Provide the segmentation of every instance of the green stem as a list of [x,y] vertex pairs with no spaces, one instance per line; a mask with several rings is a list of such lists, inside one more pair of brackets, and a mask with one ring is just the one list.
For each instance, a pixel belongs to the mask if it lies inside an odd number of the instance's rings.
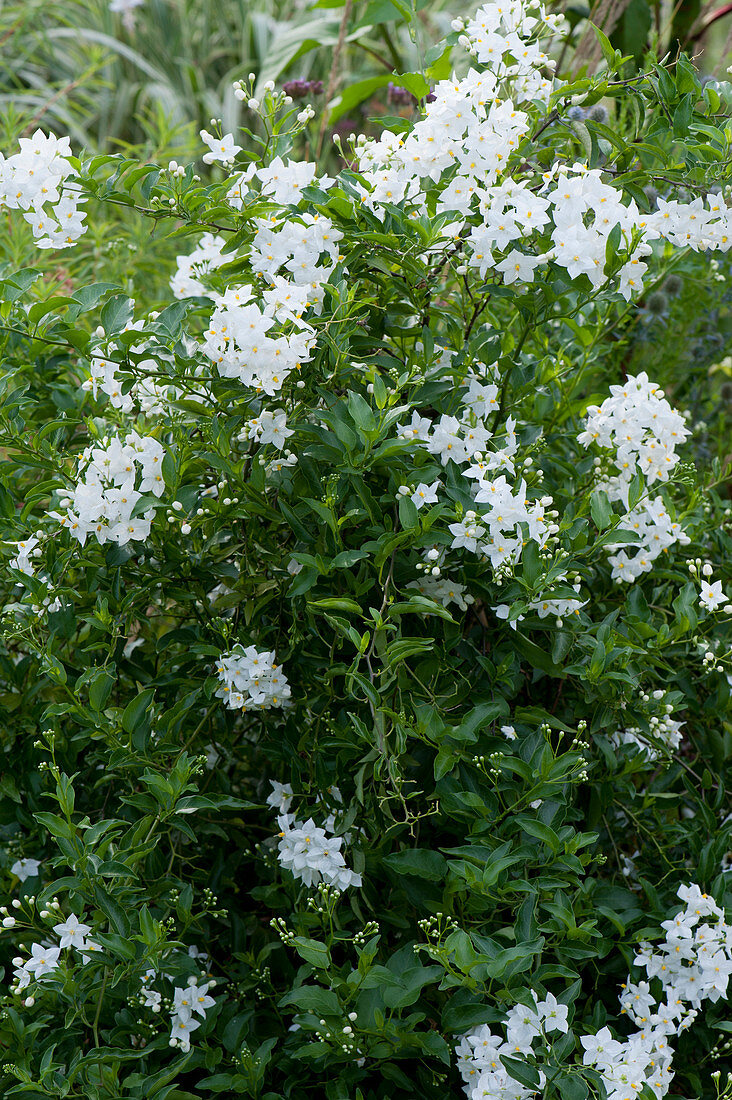
[[105,966],[104,977],[98,1000],[92,1029],[94,1037],[95,1047],[100,1047],[98,1032],[98,1027],[103,1000],[109,975],[109,970]]

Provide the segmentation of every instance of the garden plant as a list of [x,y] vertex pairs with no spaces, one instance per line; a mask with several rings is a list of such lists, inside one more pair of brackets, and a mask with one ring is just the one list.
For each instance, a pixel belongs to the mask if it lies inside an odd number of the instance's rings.
[[291,88],[242,76],[230,88],[246,127],[207,121],[196,153],[177,160],[87,150],[41,124],[0,160],[0,527],[4,583],[0,659],[0,922],[0,1094],[6,1098],[348,1100],[730,1098],[732,921],[732,586],[730,248],[732,244],[732,85],[706,81],[682,52],[636,69],[599,30],[600,71],[561,76],[569,25],[538,1],[497,0],[454,22],[445,41],[427,41],[415,8],[395,1],[418,71],[388,74],[396,114],[323,148],[324,118]]

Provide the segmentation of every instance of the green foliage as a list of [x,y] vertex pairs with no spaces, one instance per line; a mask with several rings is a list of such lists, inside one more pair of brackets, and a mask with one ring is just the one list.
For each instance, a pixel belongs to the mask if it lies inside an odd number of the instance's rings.
[[[42,264],[21,219],[3,228],[0,280],[0,530],[5,558],[0,666],[2,875],[11,919],[0,942],[7,990],[14,963],[72,912],[90,924],[95,949],[84,964],[75,953],[39,981],[34,1000],[4,992],[0,1025],[2,1096],[100,1100],[247,1096],[278,1100],[407,1100],[461,1095],[451,1051],[459,1034],[551,989],[570,1010],[571,1030],[558,1046],[546,1100],[603,1095],[596,1076],[573,1060],[578,1036],[610,1020],[636,946],[670,916],[679,884],[692,879],[729,906],[730,615],[705,611],[686,559],[708,559],[728,589],[732,546],[729,501],[729,261],[656,244],[646,291],[637,302],[599,293],[555,264],[529,288],[459,269],[460,244],[441,235],[452,215],[390,204],[381,220],[360,200],[358,172],[345,167],[332,187],[305,189],[304,204],[343,234],[320,312],[307,315],[317,334],[312,357],[273,399],[219,373],[200,350],[213,306],[206,294],[171,301],[173,262],[207,231],[227,237],[226,265],[207,275],[209,294],[251,282],[246,250],[273,203],[253,195],[235,210],[220,170],[172,172],[147,148],[80,159],[77,178],[88,199],[88,235]],[[48,118],[103,149],[102,134],[140,138],[131,120],[147,100],[181,125],[223,113],[223,88],[253,66],[261,79],[278,76],[337,37],[341,9],[325,6],[282,32],[269,9],[151,4],[138,33],[160,36],[139,55],[118,39],[47,32],[70,71],[95,56],[114,92],[95,105],[66,98]],[[522,170],[541,172],[558,158],[602,168],[647,215],[653,187],[704,195],[729,180],[730,128],[722,93],[702,89],[689,61],[619,78],[612,44],[606,73],[562,87],[536,115]],[[542,546],[528,535],[516,569],[498,573],[465,554],[456,583],[474,602],[440,601],[422,584],[415,565],[450,551],[448,524],[473,504],[458,470],[399,434],[413,413],[458,415],[467,374],[496,370],[498,407],[487,419],[498,436],[508,415],[517,418],[522,473],[532,494],[553,497],[555,540]],[[587,410],[627,375],[644,369],[690,417],[693,433],[665,496],[690,537],[629,587],[612,580],[607,548],[633,540],[577,437]],[[50,516],[76,480],[78,455],[110,433],[134,428],[163,445],[164,496],[144,495],[139,509],[154,511],[145,543],[79,543]],[[293,785],[298,818],[330,819],[363,888],[308,887],[279,865],[270,780]],[[293,691],[288,707],[234,711],[218,696],[217,659],[238,643],[275,652]],[[713,1097],[707,1071],[724,1011],[722,1001],[679,1040],[678,1085],[689,1095]],[[214,1002],[187,1052],[169,1047],[172,991],[211,973]],[[236,167],[302,151],[317,136],[261,111]],[[297,464],[271,475],[275,451],[248,436],[251,419],[280,404],[295,435]],[[135,408],[129,413],[83,385],[103,351]],[[379,1],[358,14],[354,51],[406,13]],[[685,739],[677,750],[656,737],[654,691],[682,718]],[[333,115],[355,108],[384,83],[372,73],[342,92]],[[605,123],[587,116],[582,133],[566,116],[572,97],[611,106]],[[589,604],[565,615],[541,615],[541,599],[573,600],[575,576]],[[441,501],[419,508],[399,487],[443,480]],[[537,1091],[539,1070],[528,1059],[503,1057],[512,1079]],[[39,529],[42,552],[33,574],[8,563]],[[619,272],[630,248],[619,232],[607,239],[606,274]],[[652,762],[611,735],[634,726],[657,753]],[[142,1001],[150,970],[164,994],[162,1013]],[[40,859],[39,873],[22,882],[10,870],[17,858]],[[153,382],[160,393],[146,416],[135,387]],[[648,495],[641,474],[629,484],[631,507]],[[424,76],[409,72],[400,85],[421,98]],[[441,79],[442,48],[426,76]],[[140,60],[157,52],[155,75]]]

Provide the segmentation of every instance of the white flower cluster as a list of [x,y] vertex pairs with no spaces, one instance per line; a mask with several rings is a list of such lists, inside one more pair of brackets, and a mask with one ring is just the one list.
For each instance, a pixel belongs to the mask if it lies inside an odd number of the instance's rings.
[[222,253],[226,243],[223,237],[206,233],[201,238],[191,254],[178,256],[176,260],[177,269],[170,281],[171,290],[177,299],[183,299],[190,296],[211,296],[209,291],[201,280],[201,277],[223,265],[229,257]]
[[200,1027],[206,1015],[207,1010],[216,1005],[214,999],[207,991],[216,984],[215,980],[205,981],[199,985],[195,978],[189,978],[187,986],[174,988],[173,1009],[171,1016],[171,1029],[170,1046],[178,1045],[184,1053],[190,1049],[190,1034]]
[[59,505],[62,510],[49,513],[83,546],[91,533],[101,544],[112,542],[122,546],[132,541],[144,541],[150,534],[154,509],[149,507],[141,515],[137,506],[144,503],[144,495],[150,493],[159,498],[165,490],[162,467],[165,450],[157,440],[131,431],[123,441],[116,435],[85,449],[80,456],[77,473],[79,479],[71,492],[60,495]]
[[217,305],[209,321],[202,348],[207,357],[214,363],[222,376],[239,380],[244,385],[272,396],[280,389],[289,375],[301,368],[303,362],[308,361],[315,339],[314,329],[298,318],[291,332],[270,334],[277,324],[291,322],[294,318],[292,309],[282,305],[270,292],[260,296],[264,301],[264,309],[255,301],[251,287],[239,287],[228,290],[222,295],[216,297]]
[[[170,1006],[170,1036],[169,1043],[171,1047],[179,1046],[182,1052],[190,1051],[192,1033],[200,1027],[209,1009],[215,1006],[216,1002],[209,992],[218,983],[213,978],[203,981],[191,975],[184,986],[174,986],[172,1004],[167,1002]],[[140,1000],[143,1006],[149,1008],[155,1013],[160,1013],[163,1003],[163,996],[152,984],[159,976],[174,981],[167,974],[159,974],[153,969],[148,969],[143,977],[140,992]],[[189,957],[201,959],[201,953],[195,948],[189,948]]]
[[[349,836],[333,836],[336,825],[334,813],[329,814],[322,827],[317,826],[311,817],[304,821],[297,820],[289,811],[292,799],[291,785],[272,782],[272,793],[268,796],[267,804],[279,811],[277,820],[280,830],[278,840],[278,856],[281,866],[292,873],[294,877],[308,886],[316,885],[322,881],[342,892],[351,886],[360,887],[362,883],[362,876],[348,868],[341,850],[343,844],[349,841]],[[338,789],[334,788],[330,791],[337,801],[341,801]]]
[[[154,376],[160,373],[161,362],[169,357],[157,346],[153,355],[146,359],[138,358],[135,365],[138,372],[150,371],[150,375],[134,380],[125,391],[117,372],[124,369],[118,362],[105,357],[113,351],[123,351],[126,356],[132,353],[139,357],[150,345],[144,340],[136,344],[125,343],[124,348],[116,341],[107,341],[103,329],[99,328],[96,335],[104,341],[104,354],[91,354],[89,376],[81,385],[82,390],[89,392],[97,399],[100,391],[108,397],[112,406],[125,413],[133,411],[136,404],[145,416],[159,415],[169,408],[170,402],[181,395],[173,384],[158,384]],[[130,321],[125,325],[123,332],[144,330],[146,322],[142,320]]]
[[[501,1061],[501,1055],[516,1059],[522,1054],[535,1054],[532,1045],[537,1038],[545,1040],[547,1035],[554,1032],[568,1033],[568,1007],[560,1003],[551,993],[541,1002],[534,993],[534,1005],[517,1004],[508,1011],[505,1018],[506,1037],[493,1033],[488,1025],[484,1025],[463,1037],[456,1049],[459,1069],[466,1084],[466,1093],[473,1100],[523,1100],[533,1095],[534,1090],[526,1088],[515,1081]],[[545,1074],[539,1072],[540,1086],[542,1089],[546,1081]]]
[[444,577],[434,577],[427,574],[408,583],[407,588],[415,589],[420,594],[447,608],[453,602],[460,610],[464,611],[474,602],[474,598],[466,590],[466,586]]
[[[551,616],[561,621],[565,615],[572,614],[577,615],[582,607],[586,605],[588,601],[570,597],[566,598],[552,598],[550,594],[531,602],[527,605],[529,610],[535,611],[540,619]],[[554,583],[561,584],[567,584],[567,575],[559,575]],[[571,585],[575,592],[579,595],[582,586],[578,580]]]
[[[82,963],[86,964],[94,953],[101,950],[100,946],[88,936],[92,926],[82,923],[75,914],[71,914],[67,919],[54,926],[53,931],[59,936],[58,945],[46,942],[32,944],[30,957],[24,960],[19,956],[13,959],[14,971],[14,983],[10,991],[16,994],[27,988],[31,982],[55,971],[59,967],[61,954],[64,949],[73,948],[79,952]],[[3,921],[4,927],[12,927],[14,923],[13,917]]]
[[625,745],[633,745],[650,763],[663,758],[664,751],[673,752],[681,745],[683,723],[672,719],[673,704],[666,702],[667,694],[661,689],[655,689],[652,694],[644,691],[640,692],[640,702],[660,711],[657,715],[652,713],[648,719],[650,734],[638,726],[628,726],[613,732],[610,736],[610,741],[615,748]]
[[228,708],[245,711],[251,709],[263,710],[283,706],[290,697],[291,691],[286,675],[276,663],[274,651],[260,651],[253,645],[245,648],[237,644],[229,654],[220,656],[217,671],[221,685],[216,692],[217,697],[224,699]]
[[[638,1029],[625,1039],[617,1039],[607,1025],[593,1035],[580,1036],[584,1065],[593,1066],[600,1073],[608,1100],[626,1100],[647,1088],[660,1100],[667,1094],[673,1079],[671,1039],[690,1026],[705,1000],[716,1001],[727,995],[732,965],[732,927],[725,922],[723,910],[696,885],[679,887],[678,894],[686,906],[673,918],[662,923],[667,939],[655,948],[644,942],[633,962],[647,971],[648,981],[624,982],[620,996],[621,1010]],[[457,1049],[459,1064],[470,1100],[524,1100],[534,1091],[514,1081],[500,1060],[502,1053],[510,1057],[538,1053],[531,1044],[538,1038],[548,1045],[546,1037],[550,1031],[568,1031],[566,1006],[554,1004],[554,1015],[547,1013],[545,1001],[534,1009],[516,1005],[506,1016],[507,1041],[491,1033],[487,1025],[463,1037]],[[658,981],[660,996],[650,988],[653,980]]]
[[267,166],[257,168],[253,163],[236,178],[228,196],[230,202],[240,210],[247,190],[255,179],[260,182],[261,196],[269,202],[284,206],[297,205],[302,198],[303,188],[313,185],[324,191],[334,183],[333,179],[325,176],[316,178],[316,167],[314,163],[290,160],[286,163],[277,155]]
[[69,160],[71,154],[69,138],[43,134],[39,128],[31,137],[19,139],[20,151],[7,159],[0,154],[0,202],[9,208],[22,210],[26,221],[30,224],[38,247],[58,249],[70,246],[86,231],[83,221],[85,214],[80,210],[81,198],[76,188],[65,182],[75,171]]
[[627,488],[638,470],[642,472],[648,485],[667,481],[671,470],[680,461],[675,449],[691,434],[682,415],[670,405],[661,388],[650,380],[644,371],[636,376],[630,376],[624,384],[610,387],[610,396],[599,406],[588,406],[586,428],[577,438],[586,447],[595,444],[613,451],[612,461],[618,474],[608,483],[608,492],[612,499],[620,500],[628,504]]
[[239,435],[240,440],[252,439],[261,445],[271,444],[279,450],[284,450],[287,438],[294,434],[293,430],[287,427],[287,419],[285,411],[280,409],[264,410],[257,416],[247,421],[245,429]]
[[690,539],[680,524],[672,518],[662,497],[658,496],[650,500],[643,500],[625,516],[619,530],[635,533],[639,541],[631,544],[607,543],[607,550],[616,552],[609,555],[608,562],[612,568],[612,579],[621,582],[632,582],[644,573],[650,571],[653,561],[675,544],[689,545]]
[[[497,179],[506,171],[511,154],[517,151],[521,137],[530,130],[530,118],[501,90],[501,82],[510,83],[517,101],[546,98],[553,87],[543,74],[555,65],[538,45],[538,31],[548,30],[554,19],[544,16],[543,5],[491,3],[480,9],[460,40],[489,70],[483,73],[471,68],[465,78],[439,81],[421,119],[405,137],[388,131],[377,140],[360,140],[357,149],[361,172],[372,191],[363,193],[365,202],[377,213],[382,206],[408,200],[419,201],[420,186],[432,186],[448,173],[451,179],[441,196],[438,209],[470,214],[474,200],[484,202]],[[450,228],[451,235],[458,235],[460,225]]]
[[551,260],[573,279],[585,275],[596,289],[607,283],[606,256],[609,235],[619,226],[626,257],[608,287],[628,300],[642,291],[651,241],[663,239],[676,246],[726,250],[732,245],[732,211],[717,195],[684,203],[660,199],[653,214],[641,214],[634,201],[625,202],[622,191],[603,179],[603,170],[557,163],[541,177],[515,179],[516,171],[527,174],[526,158],[522,156],[522,141],[531,128],[528,101],[546,100],[553,89],[562,85],[547,78],[555,63],[542,49],[541,36],[555,34],[563,18],[545,14],[544,4],[520,1],[486,3],[465,26],[458,20],[453,26],[464,30],[460,41],[487,71],[470,70],[461,81],[454,77],[437,83],[423,117],[405,136],[386,131],[378,140],[359,138],[355,151],[367,186],[362,199],[378,217],[391,203],[410,202],[416,217],[424,205],[424,191],[439,186],[435,212],[453,213],[459,217],[442,230],[447,243],[465,238],[469,247],[467,262],[484,278],[488,272],[501,274],[505,284],[533,282],[537,268]]
[[[544,517],[551,498],[545,497],[533,502],[528,500],[526,482],[521,478],[512,484],[501,470],[514,474],[514,460],[518,447],[515,431],[516,423],[512,416],[506,419],[499,447],[487,449],[494,436],[483,419],[498,406],[497,385],[472,376],[468,379],[461,418],[443,414],[436,423],[414,411],[410,423],[398,429],[400,437],[422,447],[435,456],[446,466],[451,461],[462,467],[477,508],[469,510],[448,528],[452,538],[451,548],[467,550],[498,569],[508,563],[519,562],[526,535],[542,547],[557,528]],[[411,496],[417,507],[436,501],[439,482],[429,485],[419,485]]]
[[15,544],[16,550],[16,556],[8,562],[9,566],[29,576],[33,576],[35,571],[31,558],[35,558],[40,557],[42,552],[39,546],[39,540],[35,537],[31,537],[20,541]]
[[265,410],[247,421],[237,438],[241,443],[251,439],[261,446],[272,445],[279,453],[269,461],[260,454],[258,461],[264,468],[267,479],[275,478],[285,470],[291,469],[297,465],[298,459],[296,454],[285,446],[287,440],[295,431],[287,426],[287,417],[285,411],[281,409]]
[[616,748],[622,745],[634,745],[650,761],[656,761],[662,756],[662,752],[653,742],[659,740],[668,751],[675,751],[681,745],[683,723],[674,720],[668,714],[658,717],[654,716],[650,719],[651,731],[651,737],[639,727],[628,727],[617,731],[611,735],[611,741]]
[[[577,438],[585,447],[595,444],[612,452],[610,460],[616,472],[598,481],[598,488],[606,492],[610,501],[619,502],[628,510],[630,483],[638,471],[642,472],[647,485],[668,481],[670,472],[680,459],[675,450],[690,434],[682,415],[671,406],[660,388],[642,372],[628,378],[624,385],[610,386],[611,394],[601,405],[588,407],[586,427]],[[638,540],[632,544],[618,543],[608,544],[608,550],[617,552],[608,557],[614,580],[630,582],[651,569],[653,561],[675,543],[688,544],[689,539],[678,522],[673,520],[662,497],[658,496],[641,502],[625,514],[619,530],[634,533]]]
[[[209,294],[216,304],[203,340],[203,351],[223,376],[240,380],[245,386],[274,395],[293,371],[298,371],[310,357],[316,331],[302,318],[306,310],[321,307],[324,286],[339,258],[338,242],[343,235],[326,216],[302,212],[285,218],[275,214],[258,220],[249,258],[251,271],[265,280],[267,288],[255,295],[252,286],[231,287],[223,295]],[[257,171],[264,193],[278,203],[299,202],[301,188],[313,180],[314,166],[289,163],[286,167],[278,157],[267,167]],[[176,295],[206,292],[195,276],[196,265],[218,266],[226,260],[219,250],[224,243],[208,234],[189,257],[178,257],[178,273],[173,282]]]
[[478,10],[473,18],[466,22],[456,21],[453,28],[464,30],[459,42],[480,62],[485,65],[501,80],[512,84],[518,96],[524,100],[540,99],[546,101],[552,90],[552,83],[543,74],[554,69],[556,63],[545,54],[541,47],[541,38],[548,33],[557,34],[567,25],[562,15],[547,14],[544,5],[537,0],[511,0],[507,3],[487,3]]
[[[279,219],[275,214],[268,219],[259,219],[250,254],[251,267],[254,272],[263,276],[283,300],[285,291],[290,294],[290,309],[302,309],[308,306],[319,306],[323,296],[323,285],[328,279],[340,256],[338,244],[343,235],[325,215],[301,211],[296,218]],[[283,267],[288,275],[280,275]]]

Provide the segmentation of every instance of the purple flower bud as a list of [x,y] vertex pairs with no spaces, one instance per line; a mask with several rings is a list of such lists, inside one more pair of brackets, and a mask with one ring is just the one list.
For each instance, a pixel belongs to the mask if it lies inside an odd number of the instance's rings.
[[285,82],[282,87],[286,95],[290,96],[294,99],[301,99],[315,95],[323,94],[323,82],[320,80],[312,81],[299,79]]
[[399,106],[407,105],[414,106],[417,101],[413,95],[406,89],[389,81],[387,88],[387,101],[391,104]]

